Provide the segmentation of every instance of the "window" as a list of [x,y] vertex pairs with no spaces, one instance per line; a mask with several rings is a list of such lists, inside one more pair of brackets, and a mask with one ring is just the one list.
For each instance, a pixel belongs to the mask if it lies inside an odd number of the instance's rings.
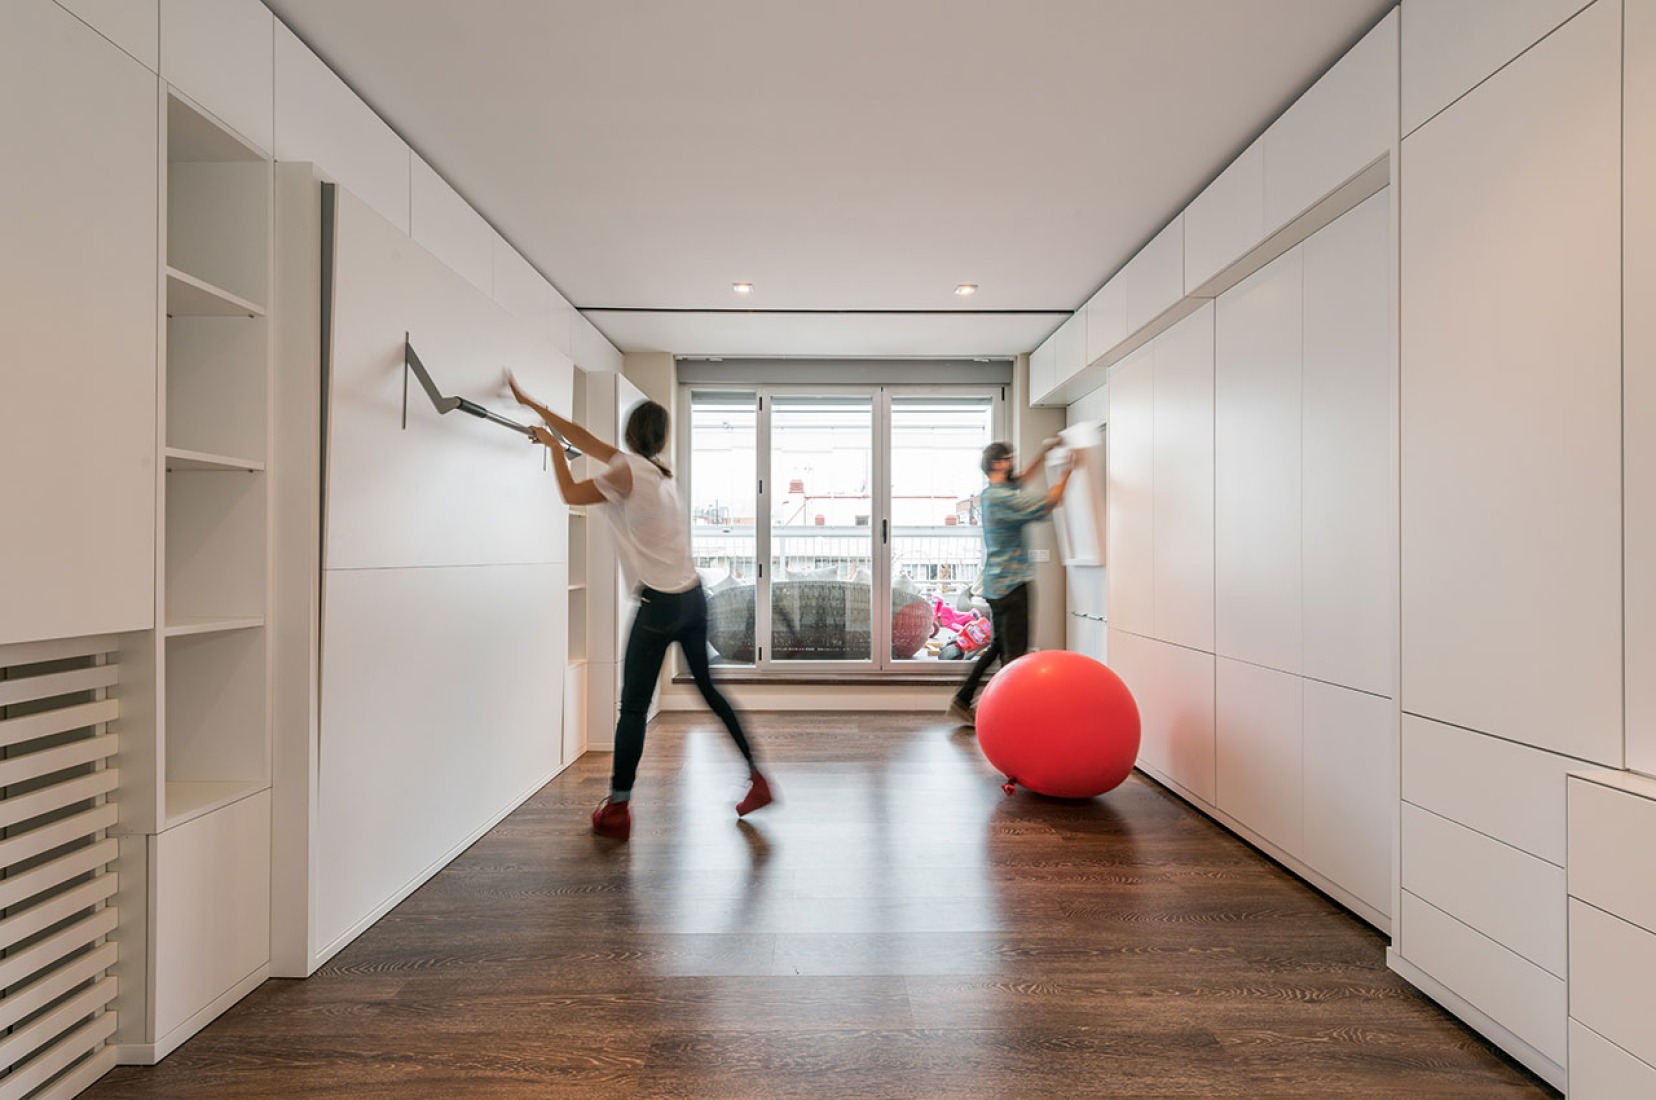
[[977,496],[983,481],[978,463],[982,448],[996,436],[1002,399],[1000,386],[917,386],[690,388],[688,449],[693,555],[709,594],[711,660],[769,671],[859,668],[869,670],[907,668],[959,656],[952,629],[939,626],[938,608],[984,609],[971,593],[982,566]]

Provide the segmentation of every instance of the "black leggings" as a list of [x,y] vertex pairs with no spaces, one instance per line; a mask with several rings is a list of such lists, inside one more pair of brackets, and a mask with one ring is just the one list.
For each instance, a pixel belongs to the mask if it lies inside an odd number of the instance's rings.
[[970,706],[979,684],[993,662],[998,659],[1003,667],[1028,652],[1029,611],[1030,607],[1028,584],[1020,584],[1000,599],[990,599],[992,638],[976,660],[965,681],[956,694],[956,699],[964,706]]
[[709,672],[707,633],[707,599],[700,584],[684,593],[665,593],[642,587],[639,606],[629,634],[625,656],[619,718],[615,734],[612,789],[618,792],[631,792],[644,745],[648,710],[666,653],[673,642],[678,642],[698,688],[711,710],[720,719],[751,768],[755,766],[753,752],[733,708],[715,686]]

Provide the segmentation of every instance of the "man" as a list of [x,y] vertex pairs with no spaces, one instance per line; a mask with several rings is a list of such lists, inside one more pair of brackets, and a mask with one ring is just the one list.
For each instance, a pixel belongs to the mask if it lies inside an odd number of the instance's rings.
[[1009,444],[997,441],[984,448],[981,465],[989,484],[980,497],[984,544],[983,593],[990,605],[993,635],[949,705],[946,713],[963,725],[975,726],[974,695],[990,664],[997,659],[1005,666],[1028,651],[1031,568],[1024,541],[1024,526],[1049,515],[1060,500],[1074,467],[1069,464],[1045,493],[1020,489],[1020,484],[1040,470],[1047,454],[1059,444],[1054,438],[1043,444],[1030,466],[1020,474],[1014,474],[1015,456]]

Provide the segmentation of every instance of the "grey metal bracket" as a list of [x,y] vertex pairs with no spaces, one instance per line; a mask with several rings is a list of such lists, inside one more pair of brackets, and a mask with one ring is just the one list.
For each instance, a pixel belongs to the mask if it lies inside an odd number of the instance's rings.
[[[534,439],[533,429],[492,411],[477,403],[458,396],[446,396],[442,394],[412,346],[409,335],[405,332],[405,365],[402,428],[407,429],[408,397],[408,376],[412,372],[440,416],[458,410],[472,416],[493,422],[523,435],[533,443]],[[582,454],[570,445],[562,436],[547,428],[564,446],[566,455],[573,460]]]

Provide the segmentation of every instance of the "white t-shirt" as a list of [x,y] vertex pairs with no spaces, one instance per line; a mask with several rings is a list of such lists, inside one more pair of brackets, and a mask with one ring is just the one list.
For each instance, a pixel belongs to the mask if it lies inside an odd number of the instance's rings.
[[[665,476],[654,464],[639,455],[618,451],[610,463],[592,479],[608,504],[604,510],[617,533],[623,566],[630,582],[662,592],[685,592],[701,583],[690,553],[687,515],[679,501],[673,480]],[[631,491],[623,496],[617,484],[623,468],[631,470]]]

